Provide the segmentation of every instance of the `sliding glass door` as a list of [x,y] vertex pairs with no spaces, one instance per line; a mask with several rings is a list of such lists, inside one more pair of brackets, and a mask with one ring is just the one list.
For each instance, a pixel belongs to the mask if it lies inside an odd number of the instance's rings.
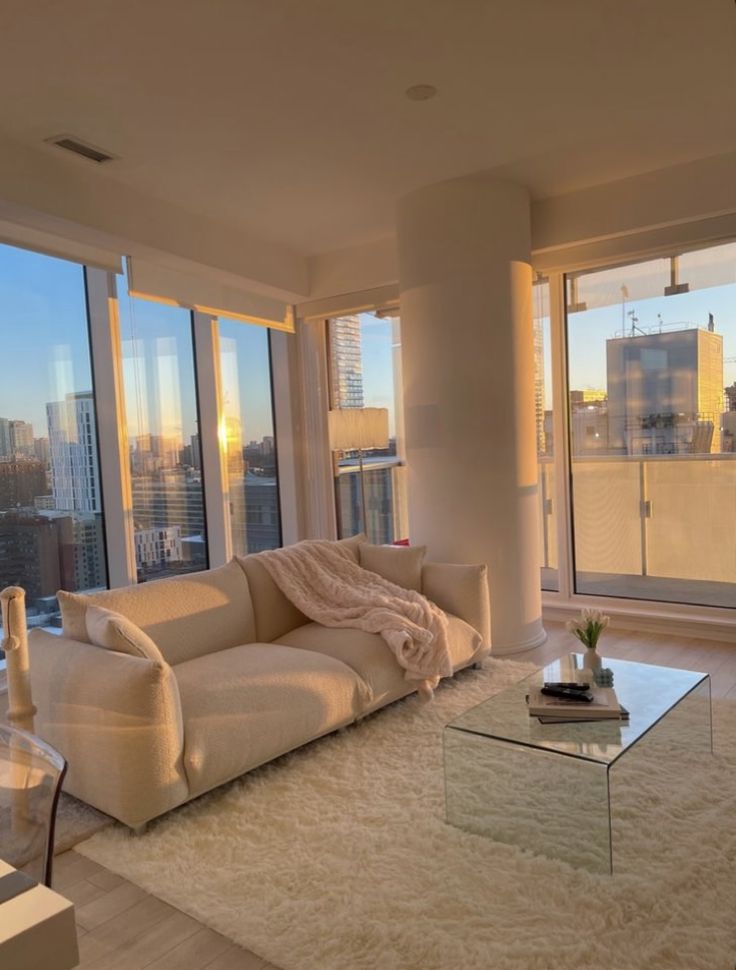
[[566,277],[567,327],[575,593],[736,608],[736,339],[736,243],[663,258]]

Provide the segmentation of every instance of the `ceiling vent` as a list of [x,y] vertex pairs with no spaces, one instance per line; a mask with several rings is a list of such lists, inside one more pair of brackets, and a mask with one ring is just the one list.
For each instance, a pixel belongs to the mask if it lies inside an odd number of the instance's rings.
[[88,160],[98,163],[103,163],[114,159],[116,156],[89,144],[71,135],[59,135],[46,139],[47,143],[52,144],[60,148],[73,153]]

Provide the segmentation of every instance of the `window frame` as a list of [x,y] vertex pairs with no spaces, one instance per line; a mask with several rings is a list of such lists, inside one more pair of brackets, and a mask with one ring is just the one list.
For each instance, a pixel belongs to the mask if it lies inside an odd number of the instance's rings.
[[586,606],[602,609],[615,618],[618,625],[640,630],[719,639],[732,639],[736,628],[736,608],[586,594],[575,592],[574,521],[572,505],[572,432],[569,408],[569,367],[566,310],[566,276],[575,274],[616,268],[653,259],[664,258],[736,242],[736,236],[669,247],[658,246],[616,259],[586,259],[583,254],[573,262],[537,270],[549,280],[552,367],[553,431],[555,443],[554,465],[557,496],[558,573],[559,591],[542,590],[543,617],[555,621],[570,619]]
[[[392,327],[392,356],[394,395],[396,456],[387,456],[383,462],[371,464],[365,471],[399,468],[406,468],[404,408],[402,393],[396,393],[397,387],[402,388],[401,355],[395,353],[396,327],[401,328],[400,309],[393,300],[389,307],[383,306],[363,307],[355,311],[337,312],[322,320],[325,369],[327,385],[326,398],[328,410],[335,407],[335,389],[333,385],[333,350],[330,337],[330,320],[347,316],[359,316],[365,314],[383,315],[378,319],[390,319]],[[339,498],[339,479],[341,475],[354,473],[347,469],[340,470],[335,459],[336,452],[331,449],[327,440],[330,465],[331,496],[334,515],[334,538],[341,538],[338,512]],[[407,520],[407,532],[409,524]]]

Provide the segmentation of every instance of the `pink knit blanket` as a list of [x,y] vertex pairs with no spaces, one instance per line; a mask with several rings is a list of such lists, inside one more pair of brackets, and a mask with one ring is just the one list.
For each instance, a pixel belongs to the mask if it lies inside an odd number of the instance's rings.
[[348,551],[338,544],[325,540],[306,540],[285,548],[258,553],[257,557],[287,598],[310,619],[329,627],[355,628],[382,636],[405,673],[405,679],[416,683],[420,696],[430,699],[440,679],[454,672],[448,646],[448,622],[443,611],[416,591],[404,589],[358,566]]

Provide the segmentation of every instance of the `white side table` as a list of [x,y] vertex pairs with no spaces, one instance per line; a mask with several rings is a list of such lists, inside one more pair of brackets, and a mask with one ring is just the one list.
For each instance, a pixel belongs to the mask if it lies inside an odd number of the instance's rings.
[[[0,967],[4,970],[69,970],[79,965],[79,957],[73,904],[57,893],[42,885],[38,885],[0,904]],[[11,866],[0,860],[0,878],[15,871]]]

